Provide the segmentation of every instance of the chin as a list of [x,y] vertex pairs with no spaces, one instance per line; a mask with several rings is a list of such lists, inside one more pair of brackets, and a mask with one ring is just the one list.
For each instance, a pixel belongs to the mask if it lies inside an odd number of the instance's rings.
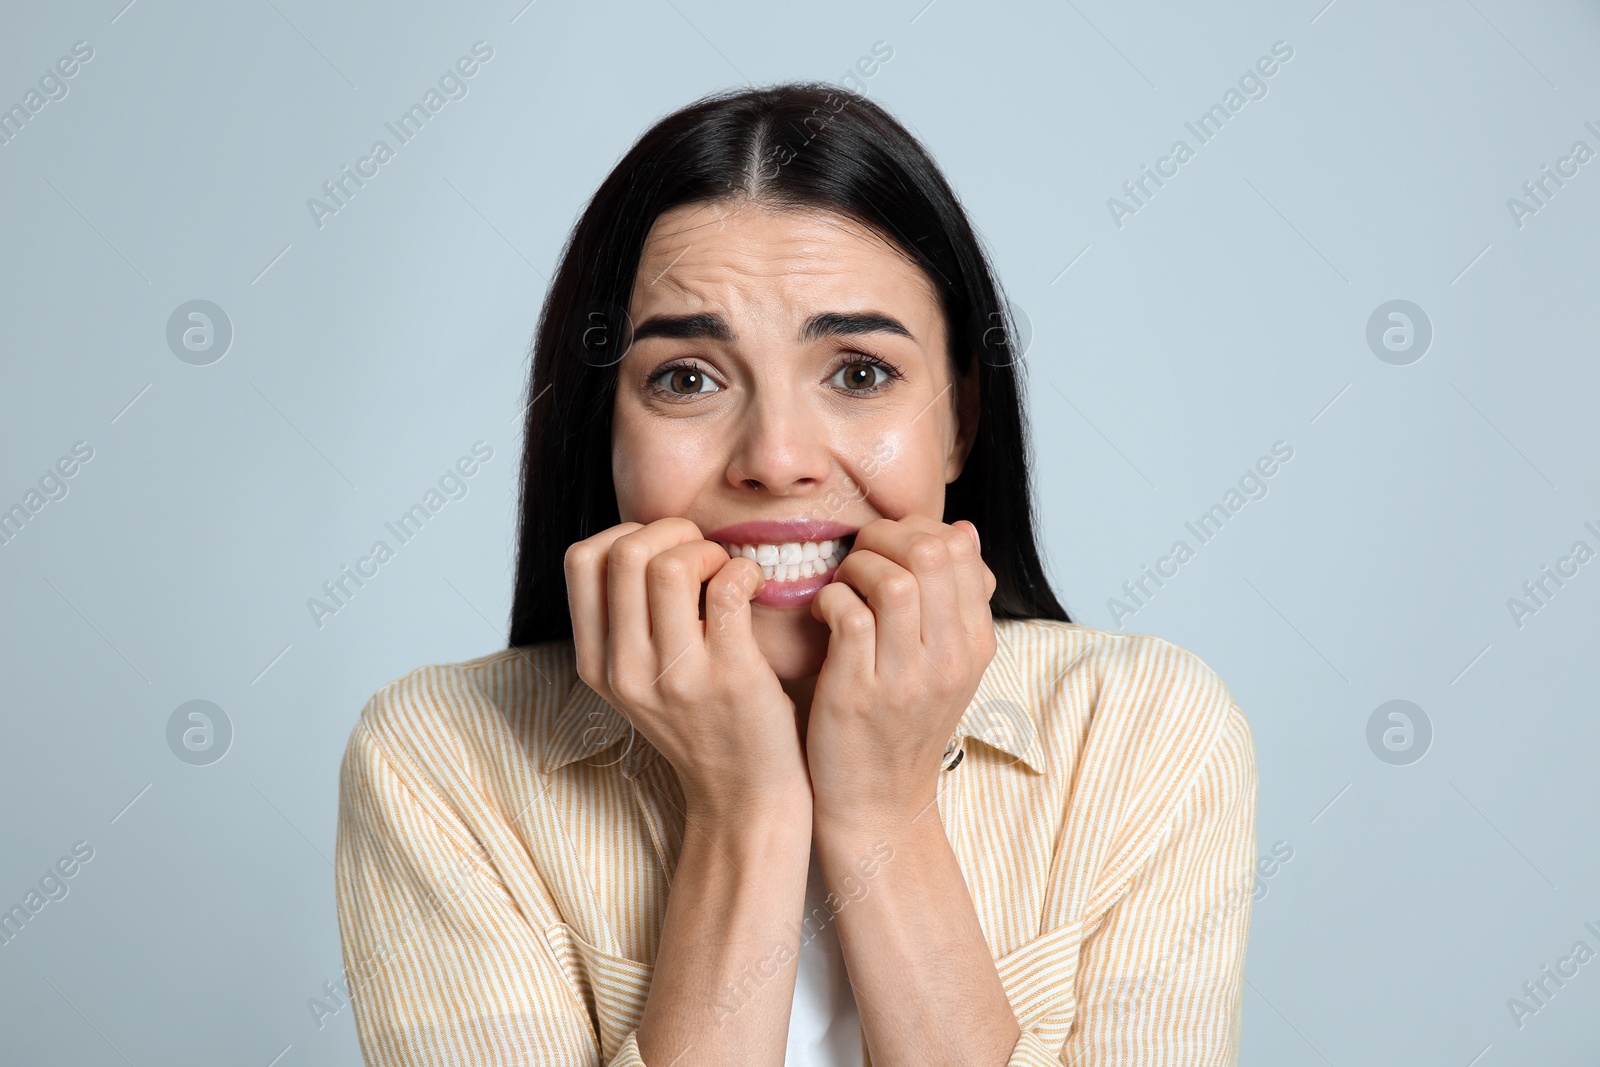
[[754,630],[757,641],[777,677],[785,681],[804,679],[818,674],[826,657],[830,633],[827,625],[814,619],[807,610],[784,609],[767,611],[757,606],[755,610]]

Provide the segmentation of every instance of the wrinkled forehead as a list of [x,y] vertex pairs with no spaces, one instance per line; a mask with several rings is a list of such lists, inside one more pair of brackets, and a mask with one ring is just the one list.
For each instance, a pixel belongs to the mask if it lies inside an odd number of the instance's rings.
[[778,209],[741,200],[711,202],[674,208],[657,219],[644,245],[629,312],[636,320],[651,313],[717,311],[736,317],[742,309],[803,319],[823,305],[837,311],[850,306],[893,306],[899,314],[919,320],[919,336],[933,336],[930,328],[939,315],[938,296],[925,272],[890,242],[858,221],[820,209]]

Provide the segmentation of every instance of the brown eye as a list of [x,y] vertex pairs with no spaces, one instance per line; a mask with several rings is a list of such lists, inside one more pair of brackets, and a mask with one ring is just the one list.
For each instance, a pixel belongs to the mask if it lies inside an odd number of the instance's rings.
[[842,366],[835,375],[842,376],[841,384],[846,391],[870,393],[879,388],[891,376],[881,364],[868,360],[854,360]]
[[697,370],[685,368],[681,368],[669,373],[669,386],[676,392],[692,393],[700,392],[705,379],[703,374]]
[[658,392],[673,397],[687,397],[707,392],[715,391],[708,375],[698,366],[685,364],[663,368],[652,377],[651,383]]

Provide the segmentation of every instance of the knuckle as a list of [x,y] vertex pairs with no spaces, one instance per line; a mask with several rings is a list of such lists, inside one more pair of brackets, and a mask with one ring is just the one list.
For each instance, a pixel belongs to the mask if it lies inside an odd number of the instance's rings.
[[698,525],[686,517],[680,516],[674,516],[663,520],[671,528],[679,530],[686,534],[692,534],[696,538],[703,539],[703,534]]
[[842,632],[852,637],[864,637],[875,629],[876,622],[875,617],[870,610],[863,607],[849,610],[843,613],[839,619],[839,627]]
[[620,670],[616,663],[608,663],[604,672],[607,692],[625,704],[634,705],[638,703],[633,687],[631,674]]
[[954,648],[943,650],[935,656],[935,665],[940,676],[944,678],[951,678],[960,677],[967,665],[966,660],[966,653],[964,649]]
[[677,584],[683,580],[688,573],[687,563],[680,557],[666,552],[652,557],[646,565],[646,574],[652,584]]
[[884,580],[881,587],[882,594],[887,600],[900,606],[906,606],[915,601],[917,596],[918,586],[915,578],[909,575],[897,575]]
[[931,534],[919,534],[913,541],[908,551],[908,555],[913,566],[920,570],[936,571],[945,567],[949,558],[949,548],[942,538]]
[[690,673],[675,667],[669,669],[656,683],[656,691],[662,698],[675,703],[684,701],[695,695],[694,691],[696,687],[690,683]]
[[675,667],[670,667],[653,681],[652,688],[654,697],[665,704],[670,705],[678,701],[684,696],[681,674]]
[[612,544],[608,554],[610,563],[619,567],[634,568],[642,567],[650,557],[650,549],[648,543],[630,534],[619,538]]
[[706,594],[708,607],[724,615],[733,613],[741,607],[745,597],[746,584],[741,576],[737,574],[729,576],[725,567],[707,586]]

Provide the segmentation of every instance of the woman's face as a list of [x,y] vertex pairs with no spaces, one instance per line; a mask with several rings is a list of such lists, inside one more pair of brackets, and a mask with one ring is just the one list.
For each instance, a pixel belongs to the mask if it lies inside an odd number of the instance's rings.
[[[618,366],[612,442],[614,482],[621,520],[646,523],[668,516],[688,517],[712,541],[741,544],[844,541],[869,521],[919,515],[942,522],[945,486],[959,475],[972,442],[977,409],[975,370],[962,381],[951,381],[944,320],[935,292],[922,270],[859,224],[828,212],[776,210],[739,200],[685,206],[661,215],[648,235],[628,308],[636,339]],[[807,581],[769,580],[752,608],[754,636],[780,680],[804,679],[817,674],[826,655],[829,629],[810,615],[811,600],[829,572]],[[802,523],[808,525],[735,528],[746,523]]]

